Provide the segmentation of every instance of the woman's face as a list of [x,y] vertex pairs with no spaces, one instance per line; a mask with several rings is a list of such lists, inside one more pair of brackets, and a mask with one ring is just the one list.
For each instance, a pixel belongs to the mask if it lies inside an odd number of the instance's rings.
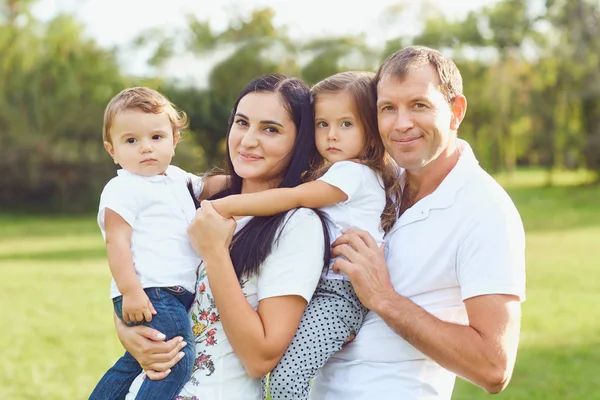
[[243,179],[242,192],[247,193],[277,186],[283,178],[284,172],[289,164],[293,146],[297,134],[296,128],[278,93],[250,93],[243,97],[238,104],[233,124],[228,136],[229,155],[236,173]]

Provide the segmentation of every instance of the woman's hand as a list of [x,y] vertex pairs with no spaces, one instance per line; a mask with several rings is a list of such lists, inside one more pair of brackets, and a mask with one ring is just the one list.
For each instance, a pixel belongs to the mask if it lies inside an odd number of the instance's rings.
[[165,335],[147,326],[141,325],[127,327],[115,314],[115,323],[118,337],[124,347],[138,362],[145,371],[149,379],[154,380],[160,380],[165,378],[171,372],[171,368],[183,357],[184,353],[180,351],[187,344],[182,337],[177,337],[165,342]]
[[205,260],[216,252],[224,252],[229,253],[229,249],[236,226],[236,221],[232,218],[225,218],[218,213],[210,202],[205,200],[201,202],[201,208],[197,210],[196,215],[188,228],[188,234],[192,245],[196,252]]

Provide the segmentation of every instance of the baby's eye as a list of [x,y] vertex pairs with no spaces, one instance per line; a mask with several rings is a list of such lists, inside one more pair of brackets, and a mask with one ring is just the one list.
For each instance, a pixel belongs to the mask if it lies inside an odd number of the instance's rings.
[[127,138],[126,141],[126,143],[131,144],[135,143],[136,141],[136,139],[134,138]]
[[162,135],[156,134],[157,135],[153,135],[152,138],[154,140],[159,140],[163,138]]

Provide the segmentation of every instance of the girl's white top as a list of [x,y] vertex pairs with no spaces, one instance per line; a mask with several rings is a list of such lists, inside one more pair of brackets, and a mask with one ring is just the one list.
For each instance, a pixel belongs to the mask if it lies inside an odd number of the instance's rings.
[[[385,207],[386,199],[384,185],[378,174],[366,165],[350,161],[341,161],[333,164],[329,169],[319,180],[327,183],[340,189],[348,196],[348,200],[320,209],[327,215],[331,242],[341,236],[343,230],[351,228],[368,231],[379,245],[383,242],[384,233],[381,227],[381,215]],[[323,276],[328,279],[348,279],[344,275],[333,273],[332,268],[335,259],[332,259],[328,270]]]

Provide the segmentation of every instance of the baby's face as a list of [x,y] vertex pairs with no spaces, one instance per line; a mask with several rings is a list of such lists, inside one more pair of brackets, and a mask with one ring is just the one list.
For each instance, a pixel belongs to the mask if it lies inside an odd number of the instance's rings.
[[136,110],[125,110],[117,113],[110,130],[111,143],[105,142],[105,147],[116,163],[131,173],[143,176],[151,176],[164,174],[172,159],[175,147],[179,139],[179,134],[174,134],[169,118],[165,113],[154,114]]

